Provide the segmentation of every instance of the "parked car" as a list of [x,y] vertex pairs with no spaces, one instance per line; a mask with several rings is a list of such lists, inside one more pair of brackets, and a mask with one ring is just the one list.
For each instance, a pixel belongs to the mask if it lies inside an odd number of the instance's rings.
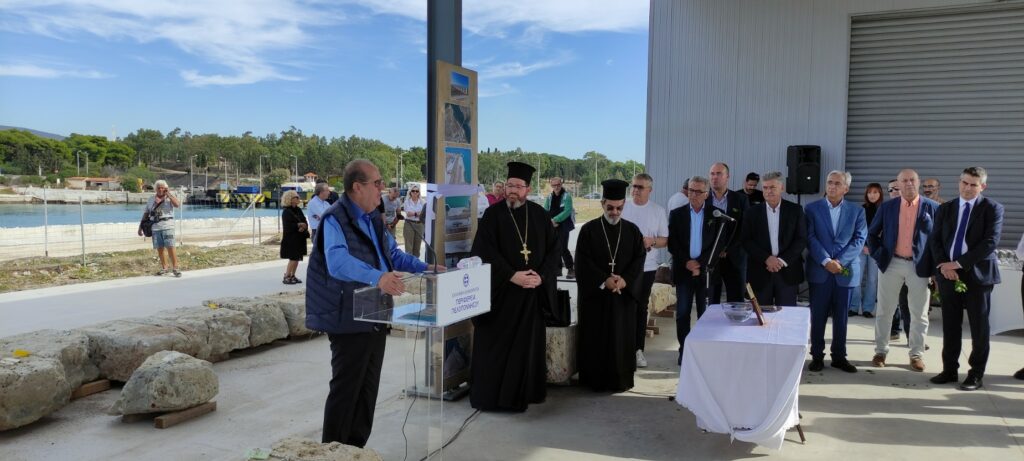
[[583,196],[583,198],[588,199],[600,199],[601,195],[599,194],[601,193],[593,192]]

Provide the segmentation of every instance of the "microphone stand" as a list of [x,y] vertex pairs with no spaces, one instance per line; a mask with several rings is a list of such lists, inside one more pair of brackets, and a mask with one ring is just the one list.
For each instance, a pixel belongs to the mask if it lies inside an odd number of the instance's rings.
[[705,310],[709,307],[711,290],[710,285],[713,272],[717,263],[720,258],[720,253],[718,250],[721,234],[725,226],[725,220],[718,219],[719,222],[715,240],[712,247],[712,251],[708,261],[705,273]]

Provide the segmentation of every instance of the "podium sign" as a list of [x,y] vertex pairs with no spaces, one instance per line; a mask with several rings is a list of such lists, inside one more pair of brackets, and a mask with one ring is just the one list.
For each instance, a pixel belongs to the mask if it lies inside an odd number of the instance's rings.
[[428,273],[418,274],[405,278],[406,292],[401,295],[394,297],[384,294],[376,287],[366,287],[355,291],[353,309],[354,320],[435,328],[448,326],[458,322],[490,311],[490,265],[485,264],[478,267],[442,273]]
[[437,325],[446,326],[490,311],[490,265],[484,265],[472,268],[434,275],[436,279],[436,305],[440,307],[437,311]]

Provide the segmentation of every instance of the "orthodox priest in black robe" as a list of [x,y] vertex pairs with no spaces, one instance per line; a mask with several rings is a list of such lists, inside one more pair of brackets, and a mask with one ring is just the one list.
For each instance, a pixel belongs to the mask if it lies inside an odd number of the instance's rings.
[[587,386],[596,391],[622,392],[634,386],[636,340],[637,302],[640,298],[641,280],[646,253],[642,234],[636,225],[621,218],[627,182],[619,180],[607,180],[602,183],[603,191],[601,203],[603,215],[583,225],[578,236],[576,251],[576,272],[579,296],[578,309],[578,324],[579,342],[577,357],[580,384]]
[[555,230],[544,208],[527,200],[534,168],[524,163],[510,161],[505,201],[497,203],[487,209],[479,222],[471,253],[491,265],[491,311],[472,318],[474,329],[470,397],[472,407],[486,411],[525,411],[529,403],[542,403],[546,396],[546,346],[544,312],[554,305],[557,274],[559,270],[559,256]]

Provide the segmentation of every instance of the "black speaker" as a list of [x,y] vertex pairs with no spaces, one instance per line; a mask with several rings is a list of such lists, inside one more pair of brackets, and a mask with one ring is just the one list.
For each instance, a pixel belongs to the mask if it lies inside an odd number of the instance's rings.
[[816,194],[820,193],[821,157],[821,146],[807,145],[796,145],[787,147],[787,162],[788,172],[786,186],[786,192],[790,194]]

